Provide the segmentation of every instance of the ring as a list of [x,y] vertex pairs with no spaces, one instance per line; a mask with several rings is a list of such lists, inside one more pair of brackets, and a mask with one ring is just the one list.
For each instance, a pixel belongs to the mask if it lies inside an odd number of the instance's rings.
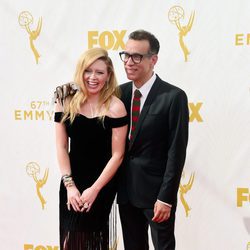
[[84,203],[83,207],[86,208],[90,207],[89,206],[88,203]]

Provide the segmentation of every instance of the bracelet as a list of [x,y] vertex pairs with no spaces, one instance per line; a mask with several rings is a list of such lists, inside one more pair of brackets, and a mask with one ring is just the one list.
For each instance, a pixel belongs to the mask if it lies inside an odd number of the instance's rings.
[[71,174],[64,174],[63,176],[62,174],[61,180],[65,181],[64,180],[64,179],[68,179],[66,178],[71,177]]
[[74,186],[75,184],[71,175],[66,174],[64,175],[63,175],[61,179],[62,179],[63,182],[65,187],[67,188],[68,187]]
[[67,188],[75,185],[74,181],[72,180],[69,181],[64,183],[65,187]]

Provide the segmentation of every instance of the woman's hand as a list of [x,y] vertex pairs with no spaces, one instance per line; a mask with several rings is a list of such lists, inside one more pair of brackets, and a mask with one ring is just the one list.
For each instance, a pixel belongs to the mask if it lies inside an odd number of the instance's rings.
[[97,196],[99,192],[98,190],[93,187],[88,187],[90,188],[85,189],[82,194],[81,197],[81,199],[83,206],[81,209],[81,211],[85,211],[87,212],[89,211]]
[[75,185],[72,186],[68,187],[67,188],[67,204],[68,210],[70,210],[70,206],[72,206],[75,212],[80,212],[83,206],[82,200],[80,199],[81,195],[79,191]]

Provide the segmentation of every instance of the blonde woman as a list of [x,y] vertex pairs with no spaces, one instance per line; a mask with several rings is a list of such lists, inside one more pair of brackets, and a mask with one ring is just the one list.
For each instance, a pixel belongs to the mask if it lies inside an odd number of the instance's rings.
[[94,48],[88,50],[81,56],[77,65],[74,80],[78,90],[73,96],[68,96],[63,104],[58,98],[55,109],[55,115],[56,143],[58,163],[62,177],[60,188],[60,249],[65,250],[96,250],[100,249],[104,250],[109,248],[109,215],[116,192],[116,179],[115,174],[123,159],[124,154],[128,120],[126,111],[124,105],[117,96],[117,83],[112,62],[106,50],[99,48]]

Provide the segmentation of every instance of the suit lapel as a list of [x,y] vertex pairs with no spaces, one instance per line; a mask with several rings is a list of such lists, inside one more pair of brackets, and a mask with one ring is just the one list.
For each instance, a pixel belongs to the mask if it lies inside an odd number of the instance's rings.
[[123,102],[127,111],[127,114],[129,118],[128,130],[128,134],[130,130],[131,111],[131,106],[132,90],[132,82],[130,82],[121,87],[122,94],[121,99]]
[[132,82],[131,85],[130,83],[126,89],[126,91],[124,91],[122,100],[123,100],[125,107],[130,118],[131,109],[131,105],[132,91]]

